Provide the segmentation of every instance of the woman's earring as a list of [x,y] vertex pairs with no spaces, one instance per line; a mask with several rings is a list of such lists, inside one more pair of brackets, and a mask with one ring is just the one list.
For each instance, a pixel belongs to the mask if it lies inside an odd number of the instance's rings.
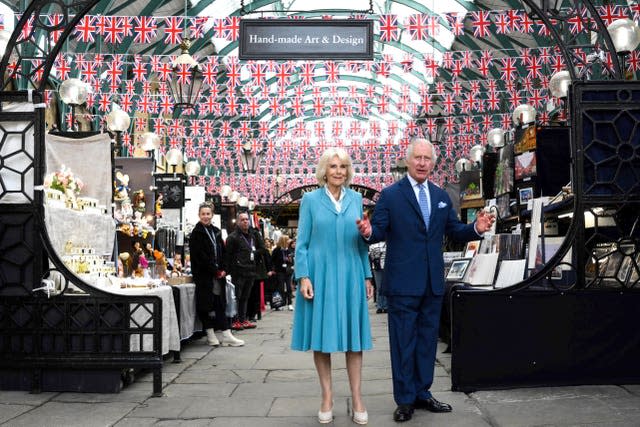
[[323,175],[323,179],[326,183],[327,179],[326,174],[324,177]]

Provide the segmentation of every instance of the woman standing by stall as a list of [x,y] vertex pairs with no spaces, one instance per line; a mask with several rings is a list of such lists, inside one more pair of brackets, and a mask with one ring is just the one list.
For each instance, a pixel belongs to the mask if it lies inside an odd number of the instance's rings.
[[189,243],[192,273],[196,287],[195,295],[196,305],[196,312],[202,323],[207,336],[208,344],[214,346],[243,346],[245,341],[235,338],[232,334],[230,328],[230,321],[225,315],[226,303],[225,289],[226,283],[226,269],[223,263],[224,257],[224,246],[220,230],[211,223],[214,211],[213,205],[209,203],[204,203],[199,206],[198,215],[199,219],[190,236]]

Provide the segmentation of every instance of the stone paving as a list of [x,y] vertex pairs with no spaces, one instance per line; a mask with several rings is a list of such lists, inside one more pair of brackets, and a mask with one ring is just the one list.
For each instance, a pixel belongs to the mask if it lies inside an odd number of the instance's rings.
[[[176,364],[167,361],[163,368],[163,396],[159,398],[150,397],[152,391],[151,374],[140,374],[134,383],[117,394],[75,393],[43,393],[35,395],[24,392],[0,391],[0,426],[100,426],[139,427],[152,426],[223,427],[318,426],[316,415],[320,402],[319,390],[311,354],[290,351],[289,346],[292,311],[266,312],[257,329],[237,333],[248,344],[241,348],[211,348],[201,339],[186,343],[182,352],[182,363]],[[607,385],[485,391],[468,394],[450,391],[450,358],[440,346],[433,391],[437,398],[453,405],[454,411],[448,414],[435,414],[417,410],[413,419],[403,426],[481,427],[486,426],[523,427],[544,426],[640,426],[640,385],[625,386]],[[395,407],[391,392],[391,377],[385,314],[377,314],[371,310],[374,350],[364,353],[363,392],[369,413],[369,426],[396,426],[391,416]],[[338,354],[333,356],[334,376],[334,421],[330,426],[355,426],[349,417],[350,396],[343,355]]]

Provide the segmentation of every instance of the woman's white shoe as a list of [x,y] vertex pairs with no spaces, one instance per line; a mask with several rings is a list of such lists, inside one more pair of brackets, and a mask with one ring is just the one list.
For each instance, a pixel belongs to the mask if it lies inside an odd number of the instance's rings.
[[228,346],[235,347],[244,346],[245,342],[243,340],[239,339],[232,335],[231,330],[225,330],[217,336],[219,340],[221,346]]
[[361,425],[366,425],[368,422],[368,414],[366,410],[362,412],[358,412],[354,410],[353,409],[353,414],[352,419],[354,423]]
[[322,424],[327,424],[332,422],[333,420],[333,416],[332,409],[329,409],[331,410],[325,412],[321,411],[318,411],[318,422]]
[[216,347],[220,345],[220,343],[215,334],[213,329],[210,328],[205,330],[207,337],[207,343],[211,346],[212,346]]

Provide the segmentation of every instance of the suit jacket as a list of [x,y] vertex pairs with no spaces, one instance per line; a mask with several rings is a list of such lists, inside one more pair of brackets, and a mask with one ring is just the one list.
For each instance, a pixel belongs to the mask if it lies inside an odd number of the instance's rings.
[[414,296],[424,295],[428,285],[435,295],[443,295],[445,282],[442,249],[445,234],[457,241],[466,241],[478,239],[479,235],[475,231],[474,224],[464,224],[459,220],[448,193],[429,181],[430,197],[430,221],[428,231],[425,225],[416,196],[409,180],[405,178],[382,190],[371,221],[372,233],[368,241],[370,243],[386,240],[386,255],[384,273],[385,295]]

